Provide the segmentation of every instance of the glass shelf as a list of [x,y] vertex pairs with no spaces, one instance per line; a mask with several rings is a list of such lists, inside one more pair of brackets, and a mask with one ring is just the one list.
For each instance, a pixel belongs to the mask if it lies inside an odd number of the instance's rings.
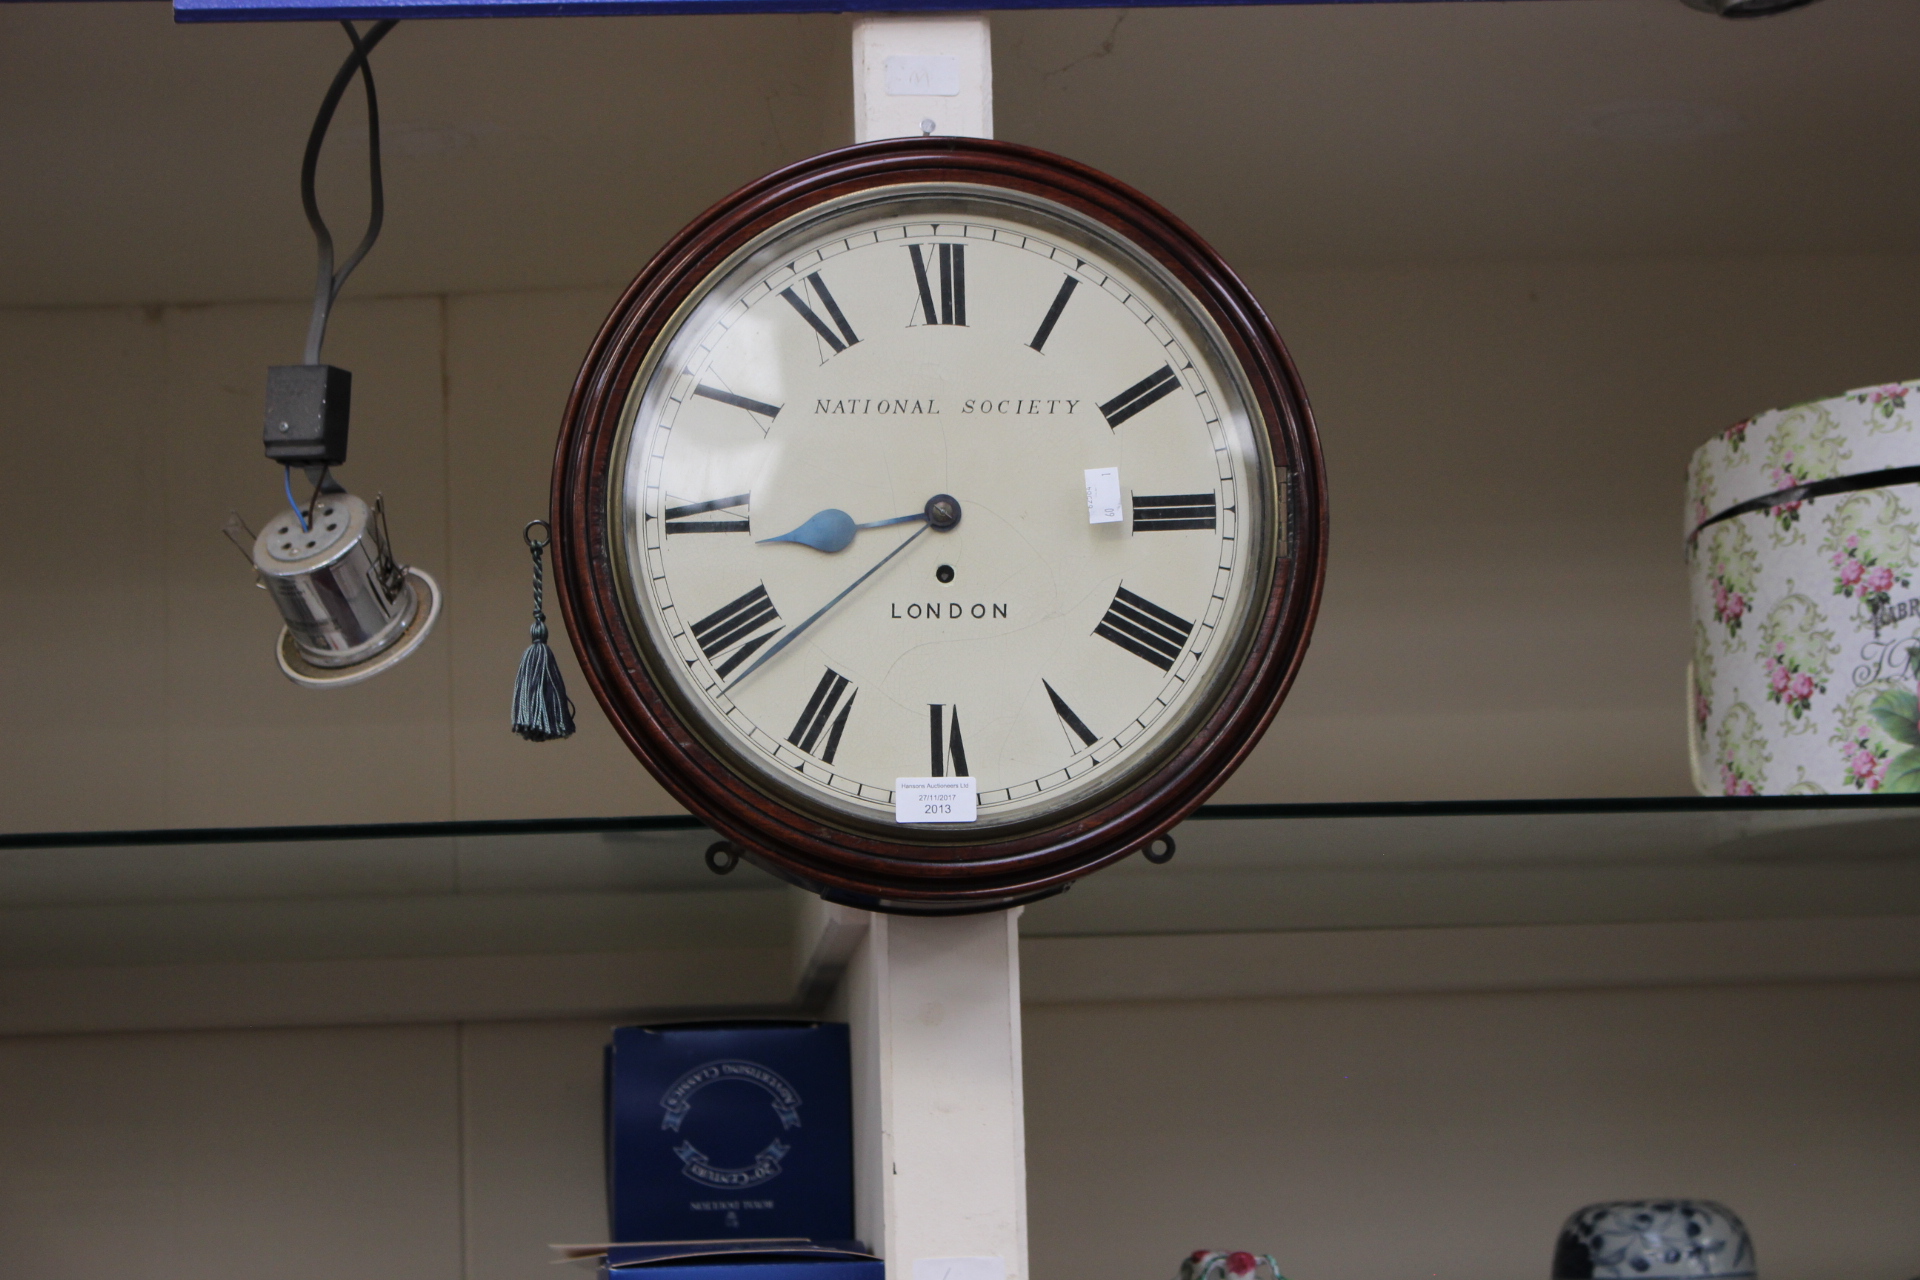
[[[1633,800],[1401,804],[1210,806],[1177,829],[1178,856],[1162,867],[1131,857],[1028,909],[1022,931],[1039,937],[1920,914],[1920,797],[1722,799],[1686,797]],[[43,834],[0,837],[0,969],[175,963],[607,952],[709,946],[720,936],[777,946],[790,934],[793,890],[746,863],[724,878],[708,870],[701,855],[715,836],[691,817]]]

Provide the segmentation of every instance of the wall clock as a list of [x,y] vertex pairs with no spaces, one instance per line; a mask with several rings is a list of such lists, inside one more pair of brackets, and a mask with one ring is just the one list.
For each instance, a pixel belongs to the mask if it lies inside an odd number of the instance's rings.
[[[587,355],[561,428],[552,493],[562,610],[589,684],[624,740],[675,796],[759,865],[835,900],[901,913],[983,910],[1041,897],[1161,836],[1219,785],[1261,736],[1306,650],[1323,576],[1327,523],[1322,462],[1306,399],[1284,348],[1249,292],[1195,234],[1143,196],[1080,164],[1002,141],[929,137],[868,143],[819,156],[759,179],[702,215],[658,254],[626,291]],[[901,779],[973,778],[973,821],[903,821]]]

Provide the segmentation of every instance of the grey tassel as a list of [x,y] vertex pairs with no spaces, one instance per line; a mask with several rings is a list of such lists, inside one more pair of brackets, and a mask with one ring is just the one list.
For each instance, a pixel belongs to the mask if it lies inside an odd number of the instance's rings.
[[[536,520],[528,524],[522,534],[532,554],[534,607],[530,644],[521,657],[515,684],[512,715],[512,730],[527,740],[538,742],[570,736],[575,730],[573,705],[567,696],[557,662],[547,642],[549,635],[543,608],[543,553],[550,543],[551,530],[544,520]],[[537,526],[547,530],[549,537],[536,539],[531,531]]]

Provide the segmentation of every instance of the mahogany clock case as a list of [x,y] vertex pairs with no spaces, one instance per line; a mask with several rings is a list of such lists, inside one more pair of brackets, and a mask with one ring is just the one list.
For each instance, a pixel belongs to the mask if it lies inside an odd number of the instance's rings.
[[[1110,177],[1074,161],[1015,144],[972,138],[909,138],[873,142],[825,153],[760,178],[711,207],[665,246],[627,288],[589,350],[570,397],[557,445],[551,492],[558,594],[570,637],[592,690],[626,744],[672,794],[758,866],[835,901],[881,911],[942,914],[996,909],[1043,897],[1163,835],[1221,785],[1262,736],[1296,675],[1311,633],[1324,577],[1328,523],[1324,466],[1308,402],[1285,348],[1253,296],[1209,246],[1164,209]],[[818,205],[857,193],[907,184],[962,184],[1037,196],[1092,220],[1159,263],[1201,304],[1238,363],[1272,456],[1284,520],[1269,587],[1248,626],[1244,655],[1196,729],[1174,744],[1137,786],[1041,826],[974,832],[906,827],[897,832],[858,829],[840,816],[764,790],[678,710],[636,634],[619,581],[616,444],[634,381],[689,299],[748,243]]]

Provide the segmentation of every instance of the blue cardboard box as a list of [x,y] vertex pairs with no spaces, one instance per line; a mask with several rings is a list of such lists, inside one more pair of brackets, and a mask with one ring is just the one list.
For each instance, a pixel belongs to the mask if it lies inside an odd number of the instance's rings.
[[884,1280],[884,1262],[858,1250],[794,1242],[771,1242],[763,1245],[731,1244],[716,1246],[692,1242],[684,1245],[608,1246],[600,1270],[601,1280]]
[[600,1271],[601,1280],[884,1280],[885,1264],[877,1259],[851,1257],[839,1260],[762,1258],[750,1261],[653,1263],[616,1261],[615,1251],[611,1251]]
[[[616,1242],[851,1241],[853,1237],[853,1173],[849,1041],[845,1024],[808,1022],[714,1022],[616,1028],[606,1054],[606,1111],[610,1238]],[[746,1280],[803,1280],[760,1270],[775,1262],[727,1263],[757,1269]],[[777,1264],[820,1268],[841,1264],[815,1259]],[[809,1269],[804,1280],[853,1280]],[[728,1280],[709,1267],[701,1266],[699,1280]]]

